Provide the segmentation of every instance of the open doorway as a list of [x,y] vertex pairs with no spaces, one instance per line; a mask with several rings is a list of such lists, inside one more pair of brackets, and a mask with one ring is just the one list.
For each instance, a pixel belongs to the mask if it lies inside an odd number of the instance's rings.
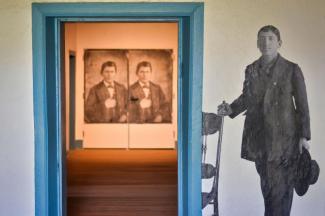
[[65,140],[67,177],[67,205],[68,215],[166,215],[170,216],[177,215],[177,186],[178,172],[177,168],[178,160],[177,156],[178,106],[178,26],[178,22],[65,22],[64,27],[64,85],[64,99],[65,127]]
[[179,64],[178,91],[179,95],[178,104],[178,137],[177,142],[178,176],[178,216],[186,215],[191,216],[201,215],[201,164],[202,114],[201,110],[202,102],[203,44],[203,31],[204,3],[164,3],[127,3],[123,2],[117,3],[106,2],[104,3],[32,3],[32,31],[33,53],[33,81],[35,136],[35,215],[40,216],[49,215],[57,216],[66,214],[65,198],[66,190],[65,178],[66,140],[64,125],[65,120],[64,107],[64,85],[61,89],[64,77],[62,73],[63,61],[59,58],[64,50],[60,47],[62,39],[61,35],[62,31],[61,27],[62,23],[71,22],[91,22],[122,21],[139,22],[176,21],[179,25],[179,56],[181,60]]

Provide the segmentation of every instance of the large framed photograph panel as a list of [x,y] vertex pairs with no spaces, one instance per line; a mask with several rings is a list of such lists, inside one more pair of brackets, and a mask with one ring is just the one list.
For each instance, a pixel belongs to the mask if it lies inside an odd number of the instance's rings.
[[[122,94],[127,94],[128,76],[128,62],[126,52],[128,51],[121,49],[85,49],[84,52],[84,127],[84,148],[128,148],[128,126],[127,121],[121,122],[118,121],[119,114],[118,111],[120,104],[122,103],[126,112],[127,98],[125,97],[125,101],[121,103]],[[112,108],[107,108],[102,101],[108,97],[107,93],[109,92],[103,82],[103,76],[102,72],[103,66],[108,62],[112,62],[116,65],[115,86],[114,98],[116,105]]]
[[[76,58],[77,62],[76,87],[76,138],[83,140],[83,148],[159,148],[174,149],[177,142],[177,117],[178,43],[178,23],[174,22],[162,23],[113,23],[82,23],[78,24],[78,34]],[[94,109],[87,109],[87,102],[92,88],[103,81],[102,66],[109,61],[114,62],[116,66],[116,72],[115,81],[126,89],[127,99],[126,106],[127,120],[119,122],[120,115],[112,119],[107,111],[108,115],[102,115],[104,107],[101,111]],[[130,107],[130,102],[140,105],[141,99],[140,97],[130,98],[130,88],[138,79],[136,71],[137,65],[144,61],[150,63],[152,70],[151,83],[153,83],[152,96],[160,89],[164,98],[164,103],[157,105],[157,100],[152,99],[151,103],[156,113],[161,113],[163,118],[159,121],[154,121],[155,115],[146,120],[134,120],[134,116],[141,116]],[[111,100],[106,103],[107,92],[98,94],[103,99],[102,94],[106,95],[99,106],[105,107],[106,105],[120,108],[119,98],[114,98],[113,106]],[[94,36],[97,40],[88,40]],[[115,113],[124,113],[117,109]],[[141,104],[149,104],[147,100]],[[114,93],[119,92],[116,88]]]
[[[175,148],[175,144],[177,141],[177,70],[178,72],[177,50],[169,49],[137,49],[135,50],[129,50],[128,56],[129,58],[129,77],[130,85],[129,89],[131,99],[132,101],[132,90],[134,85],[138,82],[137,67],[141,62],[149,62],[152,68],[151,81],[155,88],[160,88],[161,94],[157,94],[152,88],[152,102],[153,109],[159,109],[159,111],[162,117],[162,121],[158,123],[153,121],[138,121],[130,118],[129,135],[129,148]],[[155,105],[160,98],[159,108],[155,107]],[[132,109],[129,108],[130,116],[132,116]]]
[[[84,52],[84,146],[91,148],[104,148],[108,146],[112,148],[175,148],[177,133],[177,57],[175,61],[175,51],[172,49],[86,49]],[[103,72],[105,66],[108,62],[112,64],[116,70],[114,80],[114,107],[108,107],[106,102],[110,98]],[[139,73],[139,65],[145,62],[150,66],[149,93],[148,100],[144,98]],[[118,109],[122,109],[120,104],[123,104],[123,108],[127,117],[125,121],[121,122],[119,120]],[[142,107],[142,103],[146,100],[150,102],[149,107]],[[156,121],[154,118],[159,114],[162,120]],[[118,90],[118,86],[123,89],[123,93]],[[123,102],[121,102],[123,94],[125,97]],[[150,110],[151,113],[146,114],[146,110]],[[113,118],[115,113],[118,118]]]

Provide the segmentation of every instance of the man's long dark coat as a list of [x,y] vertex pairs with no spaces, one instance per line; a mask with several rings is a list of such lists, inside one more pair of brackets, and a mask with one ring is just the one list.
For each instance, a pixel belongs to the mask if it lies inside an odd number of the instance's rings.
[[[129,89],[129,93],[130,101],[128,105],[129,117],[129,122],[132,123],[144,123],[144,119],[148,119],[147,118],[144,113],[143,110],[140,105],[141,100],[145,98],[145,94],[141,86],[138,81],[131,85]],[[159,114],[163,117],[163,122],[170,122],[171,118],[170,117],[170,111],[164,94],[160,86],[159,85],[152,82],[151,81],[149,86],[150,90],[150,98],[152,102],[152,116],[153,118]],[[153,121],[153,119],[150,120]]]
[[85,104],[85,108],[86,118],[88,122],[95,123],[117,122],[122,115],[126,115],[127,101],[127,91],[125,87],[121,84],[115,81],[114,82],[115,96],[116,103],[116,107],[107,109],[104,102],[110,97],[108,90],[103,81],[102,81],[97,84],[91,88]]
[[[260,88],[259,59],[247,67],[245,73],[245,79],[242,93],[231,105],[233,113],[229,116],[232,118],[246,110],[246,116],[243,133],[241,154],[242,158],[253,161],[257,160],[261,157],[266,157],[263,154],[263,148],[266,153],[267,160],[270,161],[288,159],[298,155],[299,149],[299,138],[304,137],[309,140],[311,136],[310,131],[310,121],[305,82],[301,70],[298,65],[287,60],[279,55],[272,69],[272,75],[266,87],[265,95],[260,95]],[[264,97],[262,102],[263,106],[257,105],[259,97]]]

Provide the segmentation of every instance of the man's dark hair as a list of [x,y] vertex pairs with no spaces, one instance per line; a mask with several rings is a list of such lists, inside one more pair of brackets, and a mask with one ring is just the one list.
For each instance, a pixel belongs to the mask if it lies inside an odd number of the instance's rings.
[[263,26],[258,32],[257,36],[259,36],[261,32],[266,32],[270,31],[276,35],[278,39],[279,42],[281,40],[280,31],[275,26],[271,25],[265,25],[267,26]]
[[136,74],[137,74],[140,68],[143,67],[150,67],[151,72],[152,70],[152,66],[150,62],[146,61],[141,61],[143,62],[138,63],[136,70]]
[[101,67],[101,74],[102,74],[105,68],[108,67],[115,67],[115,71],[117,71],[117,67],[115,62],[111,61],[106,61],[108,62],[104,62]]

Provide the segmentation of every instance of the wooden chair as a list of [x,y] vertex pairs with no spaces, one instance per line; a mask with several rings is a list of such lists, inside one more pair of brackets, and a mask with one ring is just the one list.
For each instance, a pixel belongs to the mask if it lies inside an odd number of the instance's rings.
[[[223,127],[223,123],[224,119],[223,116],[219,116],[213,113],[207,113],[203,112],[202,115],[203,120],[202,123],[202,134],[203,138],[202,149],[202,162],[201,166],[202,172],[201,179],[209,179],[213,178],[213,184],[212,189],[207,193],[202,191],[202,210],[208,205],[213,204],[214,212],[213,216],[219,216],[218,205],[218,186],[219,174],[220,158],[222,138]],[[213,134],[218,133],[218,139],[216,157],[216,161],[215,165],[210,164],[206,162],[206,153],[208,149],[207,136]]]

